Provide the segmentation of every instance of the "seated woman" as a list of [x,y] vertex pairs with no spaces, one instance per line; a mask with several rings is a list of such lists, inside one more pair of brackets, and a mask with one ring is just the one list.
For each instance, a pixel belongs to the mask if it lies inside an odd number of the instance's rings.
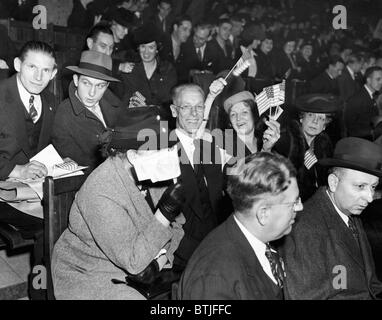
[[[245,156],[261,151],[266,151],[271,152],[274,145],[280,137],[280,124],[276,121],[272,119],[267,120],[263,118],[259,119],[258,113],[254,96],[249,91],[242,91],[228,98],[224,103],[224,108],[229,118],[229,127],[234,129],[233,133],[232,146],[228,145],[226,140],[225,150],[229,153],[231,148],[233,151],[233,155],[238,155],[240,153],[239,146],[242,142],[245,150]],[[264,131],[264,124],[269,127]],[[228,133],[226,136],[231,137]]]
[[298,173],[297,178],[300,191],[300,195],[303,202],[310,198],[319,187],[326,184],[327,173],[325,168],[322,167],[316,162],[322,158],[331,157],[333,152],[333,145],[329,137],[324,131],[326,127],[330,122],[338,107],[339,102],[335,96],[327,94],[308,94],[298,98],[296,102],[296,106],[299,112],[299,122],[295,120],[291,120],[285,128],[281,132],[281,137],[274,147],[275,151],[289,158],[297,169]]
[[148,105],[157,105],[161,106],[169,104],[171,100],[171,89],[176,85],[177,81],[176,71],[173,65],[167,61],[160,61],[158,54],[158,37],[154,30],[144,27],[136,31],[135,37],[138,48],[141,61],[135,65],[131,73],[124,73],[122,76],[124,91],[122,97],[123,103],[127,106],[129,105],[133,107]]
[[[180,212],[183,196],[183,186],[179,183],[170,185],[167,189],[162,186],[143,184],[137,181],[135,171],[127,156],[133,150],[138,150],[145,141],[137,141],[137,135],[141,128],[148,128],[157,135],[148,138],[156,138],[161,129],[157,111],[152,107],[146,107],[141,116],[141,122],[127,128],[122,132],[117,129],[113,132],[105,149],[113,154],[91,174],[77,194],[71,209],[68,226],[55,245],[52,260],[52,274],[55,298],[60,299],[144,299],[143,287],[158,278],[159,270],[172,267],[173,254],[184,234],[181,225],[186,221]],[[127,285],[122,281],[126,278]]]

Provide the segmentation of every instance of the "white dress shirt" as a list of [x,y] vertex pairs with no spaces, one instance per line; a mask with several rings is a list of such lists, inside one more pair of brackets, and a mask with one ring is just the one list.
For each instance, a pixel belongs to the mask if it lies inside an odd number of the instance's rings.
[[349,218],[346,214],[342,213],[339,209],[335,204],[331,197],[330,196],[328,191],[326,191],[326,192],[334,207],[336,211],[339,215],[346,225],[347,226],[349,227]]
[[347,65],[347,69],[349,73],[350,74],[352,79],[355,80],[355,75],[352,69],[348,66]]
[[366,84],[364,86],[366,90],[369,94],[372,100],[373,98],[373,93]]
[[273,275],[272,272],[271,268],[270,263],[265,254],[266,250],[266,244],[261,241],[258,239],[248,231],[245,227],[234,215],[234,219],[237,224],[250,244],[256,255],[258,260],[260,263],[264,271],[273,282],[277,285],[277,281]]
[[25,108],[29,115],[30,108],[29,103],[31,96],[34,96],[34,100],[33,104],[37,112],[37,116],[34,120],[34,124],[38,121],[41,116],[42,112],[42,101],[40,95],[38,95],[30,94],[25,88],[21,82],[18,76],[16,76],[17,82],[18,91],[22,102]]
[[195,151],[194,139],[189,136],[180,130],[178,129],[175,130],[175,131],[184,149],[192,167],[194,167],[193,160],[194,151]]

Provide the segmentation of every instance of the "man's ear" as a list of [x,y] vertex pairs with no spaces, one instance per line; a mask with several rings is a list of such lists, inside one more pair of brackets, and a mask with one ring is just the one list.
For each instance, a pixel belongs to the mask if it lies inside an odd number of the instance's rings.
[[267,223],[269,216],[270,213],[269,208],[266,204],[267,203],[260,201],[262,202],[258,204],[258,207],[256,212],[256,216],[258,221],[261,226],[265,226]]
[[177,118],[178,114],[178,112],[175,105],[171,104],[170,107],[172,115],[174,118]]
[[20,72],[21,68],[21,64],[22,62],[19,57],[16,57],[14,60],[14,67],[17,72]]
[[333,174],[329,174],[328,179],[328,183],[329,189],[331,192],[335,192],[337,188],[339,180],[337,176]]
[[87,45],[87,47],[90,49],[88,50],[92,50],[93,46],[94,43],[92,38],[88,38],[86,39]]
[[79,78],[77,74],[74,74],[73,76],[73,80],[76,87],[78,87]]

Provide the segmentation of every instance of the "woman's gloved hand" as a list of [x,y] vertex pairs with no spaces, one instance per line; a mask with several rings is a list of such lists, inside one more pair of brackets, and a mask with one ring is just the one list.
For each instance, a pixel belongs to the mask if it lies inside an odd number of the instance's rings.
[[180,213],[183,205],[185,201],[184,188],[182,184],[178,182],[179,183],[173,184],[166,189],[158,203],[157,207],[165,218],[171,222],[174,222],[177,217]]

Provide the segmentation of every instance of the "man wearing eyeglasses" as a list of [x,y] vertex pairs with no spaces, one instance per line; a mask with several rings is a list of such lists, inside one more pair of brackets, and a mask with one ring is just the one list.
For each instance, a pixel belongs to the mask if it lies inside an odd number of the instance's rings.
[[283,290],[285,279],[283,262],[275,249],[271,247],[270,242],[281,238],[290,232],[296,216],[296,212],[302,209],[296,177],[296,171],[290,161],[279,155],[263,152],[250,155],[245,161],[240,161],[233,174],[228,177],[228,192],[233,202],[234,212],[224,223],[214,230],[204,239],[191,258],[179,284],[178,299],[219,300],[283,300]]
[[292,233],[285,238],[285,242],[282,246],[287,275],[285,295],[287,299],[350,299],[355,300],[376,299],[382,290],[382,285],[377,279],[370,246],[359,216],[373,199],[376,188],[382,175],[382,148],[378,145],[363,139],[350,137],[340,140],[337,144],[332,158],[326,158],[319,161],[322,165],[330,167],[328,179],[328,187],[324,187],[318,190],[313,197],[304,204],[304,210],[297,220]]
[[[195,136],[203,121],[205,105],[205,98],[203,90],[195,84],[186,84],[176,87],[173,91],[173,103],[171,107],[172,116],[176,119],[176,126],[175,135],[170,136],[170,140],[178,143],[178,147],[180,159],[181,179],[185,189],[186,201],[182,209],[186,222],[183,227],[185,234],[175,254],[174,264],[179,270],[183,270],[193,252],[200,242],[218,223],[218,206],[222,198],[223,182],[223,175],[222,170],[224,161],[222,152],[212,139],[207,140],[207,135],[200,139]],[[218,95],[222,90],[224,86],[222,79],[218,79],[210,86],[210,95]]]

